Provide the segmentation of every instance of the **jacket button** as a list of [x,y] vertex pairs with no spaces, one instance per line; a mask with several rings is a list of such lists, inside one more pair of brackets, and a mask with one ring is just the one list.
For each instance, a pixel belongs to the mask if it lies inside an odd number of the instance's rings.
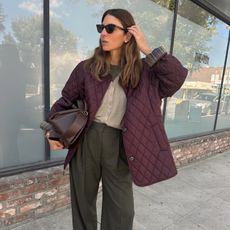
[[129,160],[132,161],[135,159],[132,155],[130,158],[129,156]]
[[128,131],[127,130],[127,128],[125,127],[121,130],[124,132]]

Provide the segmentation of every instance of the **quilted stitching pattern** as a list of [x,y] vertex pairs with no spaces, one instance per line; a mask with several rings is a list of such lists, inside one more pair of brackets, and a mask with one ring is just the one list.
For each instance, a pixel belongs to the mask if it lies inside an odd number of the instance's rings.
[[[142,85],[140,85],[137,93],[130,98],[128,98],[128,106],[125,118],[125,124],[127,131],[123,135],[124,144],[128,160],[130,171],[132,175],[134,183],[140,186],[143,186],[155,183],[162,180],[168,179],[176,174],[176,170],[166,135],[162,123],[161,116],[154,116],[155,113],[150,101],[153,98],[148,96],[152,96],[153,92],[158,89],[151,85],[147,80],[142,82]],[[150,92],[146,91],[147,88]]]
[[[145,64],[141,77],[141,82],[138,87],[134,91],[125,89],[127,95],[128,105],[124,120],[124,126],[123,139],[125,150],[128,160],[130,170],[134,183],[140,186],[146,186],[171,177],[177,173],[161,117],[160,106],[162,94],[165,96],[170,95],[178,89],[183,83],[187,74],[187,70],[183,67],[177,59],[170,55],[164,55],[151,69]],[[101,82],[92,79],[90,75],[84,71],[83,65],[81,62],[72,73],[63,90],[63,96],[73,100],[83,93],[88,107],[89,115],[88,128],[93,120],[111,80],[111,76],[107,76]],[[53,106],[51,111],[59,111],[68,108],[69,105],[65,102],[64,98],[60,98]],[[65,167],[73,156],[77,149],[80,139],[69,149],[65,162]]]

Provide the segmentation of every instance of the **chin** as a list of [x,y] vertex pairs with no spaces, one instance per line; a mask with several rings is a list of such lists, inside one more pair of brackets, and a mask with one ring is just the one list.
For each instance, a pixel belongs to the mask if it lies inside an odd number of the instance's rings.
[[108,47],[103,47],[102,45],[102,50],[105,51],[109,51],[112,50]]

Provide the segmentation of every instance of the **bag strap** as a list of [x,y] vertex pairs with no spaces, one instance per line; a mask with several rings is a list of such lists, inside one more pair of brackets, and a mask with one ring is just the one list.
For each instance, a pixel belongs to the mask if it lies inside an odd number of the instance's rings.
[[83,111],[87,111],[87,105],[85,101],[86,100],[77,100],[77,105],[73,104],[72,103],[72,108],[75,108],[73,109],[78,108]]
[[76,100],[76,103],[71,103],[73,102],[66,98],[62,98],[69,104],[70,104],[72,109],[79,109],[83,111],[87,111],[87,105],[85,100],[84,99],[80,99]]

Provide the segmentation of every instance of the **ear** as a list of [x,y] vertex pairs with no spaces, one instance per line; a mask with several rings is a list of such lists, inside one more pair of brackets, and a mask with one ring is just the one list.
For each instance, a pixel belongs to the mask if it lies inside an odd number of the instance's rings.
[[127,43],[128,43],[132,36],[133,35],[129,32],[127,32],[125,36],[125,38],[124,42]]

